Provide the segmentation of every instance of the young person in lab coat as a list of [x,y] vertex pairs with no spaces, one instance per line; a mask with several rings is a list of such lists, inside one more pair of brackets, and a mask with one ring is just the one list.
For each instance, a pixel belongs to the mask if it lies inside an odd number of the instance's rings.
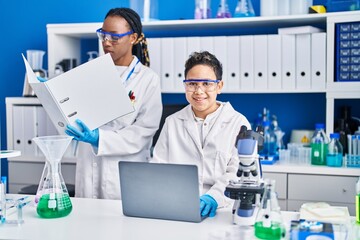
[[190,104],[183,109],[168,117],[165,122],[154,150],[153,162],[183,164],[193,164],[197,165],[199,174],[200,202],[200,209],[202,216],[214,217],[217,207],[223,207],[232,201],[224,196],[224,191],[230,180],[236,178],[239,162],[237,152],[235,145],[236,137],[239,132],[242,125],[244,125],[250,130],[250,125],[247,119],[241,114],[233,109],[229,102],[220,102],[216,100],[218,94],[220,94],[224,84],[222,77],[222,65],[215,56],[205,50],[204,52],[194,52],[185,63],[185,78],[184,82],[186,98]]
[[114,199],[121,198],[119,181],[118,162],[122,160],[131,161],[148,161],[150,157],[150,148],[152,144],[152,139],[159,126],[162,110],[160,82],[158,75],[148,67],[149,63],[146,40],[142,30],[141,20],[138,14],[129,8],[115,8],[108,12],[101,28],[97,30],[98,37],[102,42],[104,53],[110,53],[119,73],[119,81],[122,81],[136,110],[132,113],[114,120],[97,129],[90,131],[84,122],[77,120],[81,132],[71,125],[67,126],[67,134],[79,141],[76,171],[75,197]]

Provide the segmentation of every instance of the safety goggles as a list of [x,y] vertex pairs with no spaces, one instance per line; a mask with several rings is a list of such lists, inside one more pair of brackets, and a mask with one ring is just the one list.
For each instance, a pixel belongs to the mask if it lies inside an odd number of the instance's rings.
[[97,35],[100,40],[104,42],[105,41],[107,40],[114,44],[118,42],[118,40],[125,36],[129,35],[133,33],[133,31],[129,31],[125,33],[119,34],[112,33],[103,31],[101,27],[100,29],[96,30]]
[[200,79],[190,79],[186,80],[183,80],[184,85],[187,92],[195,92],[199,87],[202,91],[206,92],[210,92],[215,91],[217,84],[221,81],[219,80]]

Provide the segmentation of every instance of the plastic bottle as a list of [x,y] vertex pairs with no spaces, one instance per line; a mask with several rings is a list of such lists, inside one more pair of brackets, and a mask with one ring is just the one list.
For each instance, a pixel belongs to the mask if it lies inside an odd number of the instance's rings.
[[270,128],[270,123],[269,121],[265,121],[264,123],[263,121],[264,133],[264,147],[262,151],[259,153],[262,155],[268,156],[272,156],[276,155],[276,136],[275,136],[273,131]]
[[356,208],[356,219],[357,223],[360,223],[360,176],[356,184],[356,202],[355,200]]
[[317,123],[315,126],[315,131],[313,136],[311,140],[311,151],[312,149],[311,158],[311,164],[316,165],[326,165],[327,146],[329,142],[329,140],[324,130],[324,124],[322,123]]
[[327,166],[336,167],[342,167],[343,161],[343,147],[339,140],[340,135],[338,134],[340,133],[334,133],[330,134],[330,141],[328,145],[328,151],[326,157],[326,162]]
[[339,140],[343,147],[343,154],[344,156],[347,152],[348,154],[348,140],[347,135],[350,134],[351,136],[351,132],[348,126],[348,123],[343,119],[338,119],[338,127],[334,129],[336,133],[339,133]]
[[360,135],[360,126],[359,126],[357,131],[354,132],[354,135]]
[[277,155],[279,153],[279,149],[285,149],[285,146],[283,142],[283,137],[285,134],[286,133],[282,131],[278,124],[277,118],[274,114],[272,117],[273,119],[271,123],[272,127],[273,127],[273,131],[276,138],[276,151]]

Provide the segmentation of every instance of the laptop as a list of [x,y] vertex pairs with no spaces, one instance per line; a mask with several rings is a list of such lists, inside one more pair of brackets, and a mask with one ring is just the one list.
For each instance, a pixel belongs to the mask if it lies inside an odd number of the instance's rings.
[[119,164],[120,186],[121,190],[123,214],[126,216],[135,217],[194,222],[201,222],[202,218],[200,212],[199,188],[198,183],[198,171],[196,165],[164,164],[160,163],[131,162],[121,161]]

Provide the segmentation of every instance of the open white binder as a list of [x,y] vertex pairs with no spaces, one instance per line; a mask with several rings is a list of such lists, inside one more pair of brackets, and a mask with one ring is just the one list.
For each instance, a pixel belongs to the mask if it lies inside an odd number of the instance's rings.
[[134,108],[124,87],[111,57],[110,54],[106,54],[51,79],[45,82],[39,82],[30,65],[23,54],[23,56],[29,83],[55,126],[60,134],[64,133],[67,123],[75,127],[79,126],[75,122],[76,119],[80,119],[92,130],[97,128],[111,121],[134,111]]

